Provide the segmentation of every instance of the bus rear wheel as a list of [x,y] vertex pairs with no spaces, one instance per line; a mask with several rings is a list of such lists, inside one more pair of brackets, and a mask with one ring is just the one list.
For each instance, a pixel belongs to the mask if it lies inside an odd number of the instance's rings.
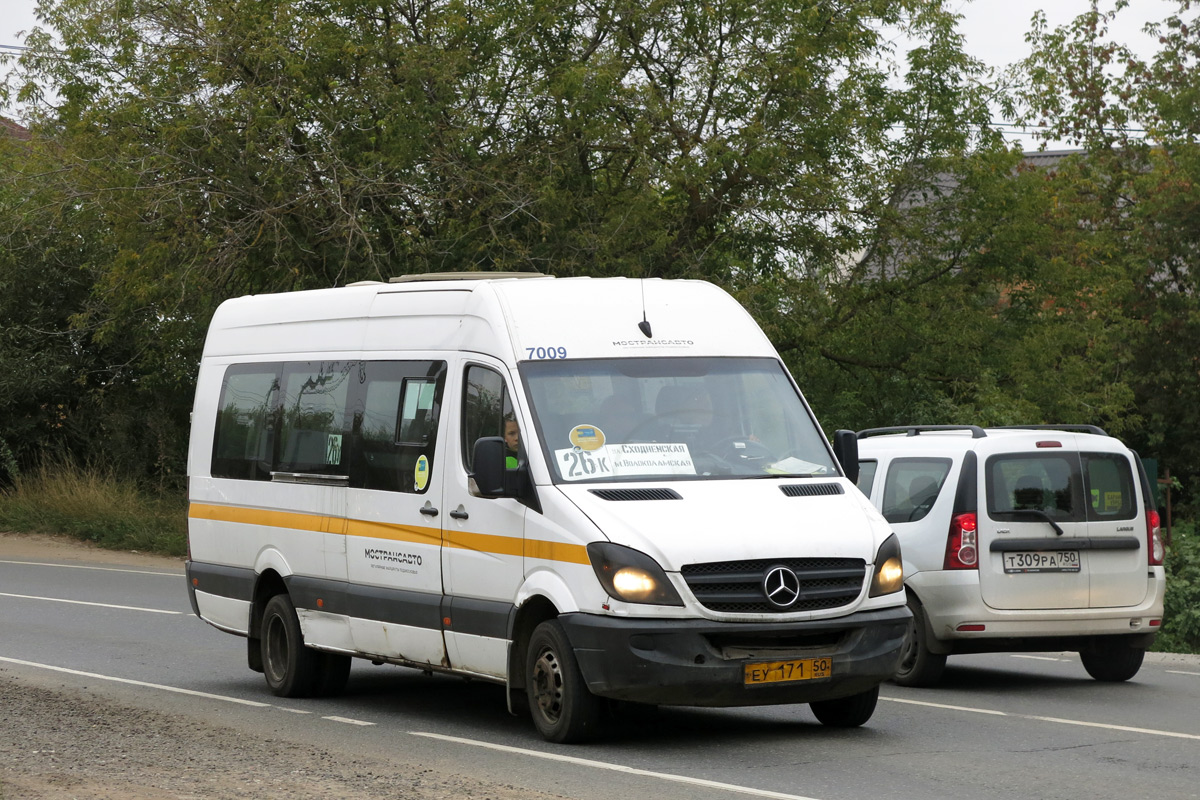
[[278,696],[293,698],[311,696],[316,688],[322,654],[305,646],[302,633],[294,606],[288,595],[280,594],[271,598],[264,610],[261,629],[262,660],[265,678],[272,693]]

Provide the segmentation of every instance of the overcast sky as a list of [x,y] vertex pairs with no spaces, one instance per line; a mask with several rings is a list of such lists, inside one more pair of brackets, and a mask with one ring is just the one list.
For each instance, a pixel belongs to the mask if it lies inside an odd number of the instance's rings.
[[[1051,27],[1066,23],[1089,7],[1089,0],[950,0],[949,6],[962,15],[961,29],[970,53],[993,67],[1002,68],[1024,57],[1029,52],[1023,36],[1028,32],[1030,19],[1038,9],[1044,9]],[[1160,21],[1178,8],[1175,0],[1131,0],[1130,7],[1121,12],[1113,29],[1121,39],[1147,57],[1155,50],[1155,43],[1140,32],[1147,21]],[[34,15],[36,0],[0,0],[0,52],[13,52],[7,48],[20,45],[23,40],[18,32],[32,28],[37,24]],[[1111,7],[1111,1],[1103,3],[1102,7]]]

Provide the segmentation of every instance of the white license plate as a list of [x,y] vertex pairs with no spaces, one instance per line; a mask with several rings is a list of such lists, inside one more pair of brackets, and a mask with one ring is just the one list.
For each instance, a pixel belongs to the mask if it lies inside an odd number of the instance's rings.
[[1079,551],[1019,551],[1003,553],[1004,573],[1011,573],[1076,572],[1080,572],[1080,556]]

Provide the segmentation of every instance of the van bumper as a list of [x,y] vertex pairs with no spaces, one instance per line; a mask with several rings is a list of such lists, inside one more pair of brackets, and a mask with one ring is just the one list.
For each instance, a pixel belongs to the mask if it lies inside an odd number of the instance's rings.
[[[707,620],[673,620],[617,618],[578,613],[558,617],[570,640],[586,684],[593,694],[613,699],[653,704],[720,707],[799,703],[839,698],[867,691],[892,676],[898,663],[910,615],[908,608],[901,606],[832,619],[777,623],[724,623]],[[745,664],[828,656],[833,660],[830,677],[750,686],[744,684]]]
[[[1082,649],[1096,637],[1127,635],[1137,637],[1138,646],[1150,647],[1164,614],[1165,574],[1163,566],[1149,568],[1146,595],[1140,604],[1123,607],[1036,609],[995,609],[982,602],[978,574],[974,571],[928,571],[915,574],[905,583],[922,603],[933,639],[929,649],[942,654],[1015,651],[1038,652]],[[973,626],[976,630],[960,631],[959,626]]]

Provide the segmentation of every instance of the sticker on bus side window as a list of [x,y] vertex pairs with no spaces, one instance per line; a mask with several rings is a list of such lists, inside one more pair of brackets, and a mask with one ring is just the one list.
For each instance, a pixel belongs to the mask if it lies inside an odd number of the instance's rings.
[[414,487],[417,492],[424,491],[429,481],[429,460],[425,455],[421,455],[417,459],[414,470]]
[[329,466],[337,465],[341,463],[342,444],[342,435],[336,434],[327,434],[327,440],[325,456],[325,464]]

